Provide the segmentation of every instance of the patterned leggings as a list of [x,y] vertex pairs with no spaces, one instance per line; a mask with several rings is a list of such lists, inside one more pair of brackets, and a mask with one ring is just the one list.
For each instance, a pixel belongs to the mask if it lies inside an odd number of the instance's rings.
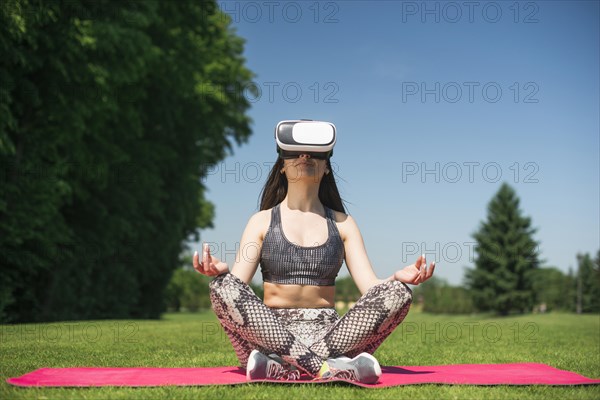
[[402,321],[408,312],[412,299],[412,291],[404,284],[397,281],[385,282],[374,286],[360,298],[353,308],[340,318],[333,308],[299,309],[283,309],[269,308],[257,297],[249,286],[234,275],[228,273],[216,277],[210,284],[210,296],[214,310],[233,346],[242,367],[245,369],[250,352],[255,349],[265,354],[276,354],[288,363],[313,376],[317,374],[326,358],[344,356],[353,357],[363,352],[373,353]]

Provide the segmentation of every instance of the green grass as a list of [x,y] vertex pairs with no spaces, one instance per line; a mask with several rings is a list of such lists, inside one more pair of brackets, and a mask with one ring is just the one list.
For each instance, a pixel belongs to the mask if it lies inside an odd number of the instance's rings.
[[[312,399],[365,398],[411,399],[472,398],[581,398],[600,399],[600,385],[565,387],[539,386],[476,386],[418,385],[379,389],[364,389],[343,384],[305,385],[252,384],[231,386],[136,388],[18,388],[5,383],[6,378],[17,376],[41,367],[66,367],[87,366],[110,367],[196,367],[237,365],[237,360],[227,338],[219,326],[212,312],[193,314],[166,314],[161,321],[88,321],[0,326],[0,375],[2,379],[0,399],[25,398],[29,399],[186,398],[200,399],[261,398],[267,399],[298,398]],[[497,318],[486,316],[432,316],[413,310],[402,325],[384,342],[375,355],[383,365],[431,365],[469,363],[539,362],[594,378],[600,378],[600,317],[592,315],[552,314]]]

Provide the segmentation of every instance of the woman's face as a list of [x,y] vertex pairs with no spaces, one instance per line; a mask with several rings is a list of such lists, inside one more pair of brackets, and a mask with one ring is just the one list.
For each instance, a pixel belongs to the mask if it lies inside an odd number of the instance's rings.
[[301,154],[296,158],[288,159],[284,159],[284,169],[288,182],[292,182],[302,180],[314,180],[317,184],[321,180],[327,168],[327,160],[313,158],[308,154]]

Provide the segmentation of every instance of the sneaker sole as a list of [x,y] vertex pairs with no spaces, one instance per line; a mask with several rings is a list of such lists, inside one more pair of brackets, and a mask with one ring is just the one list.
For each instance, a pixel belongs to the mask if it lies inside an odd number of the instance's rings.
[[376,375],[374,380],[368,379],[370,380],[366,381],[361,380],[361,384],[362,383],[372,384],[377,382],[382,374],[382,371],[380,365],[378,361],[375,357],[368,353],[361,353],[353,359],[350,363],[356,359],[361,358],[366,358],[373,362],[373,366],[375,374]]

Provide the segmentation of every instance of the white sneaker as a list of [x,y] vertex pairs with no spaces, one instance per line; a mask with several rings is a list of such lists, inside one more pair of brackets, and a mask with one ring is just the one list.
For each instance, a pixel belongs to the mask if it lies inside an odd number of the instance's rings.
[[372,384],[377,382],[382,373],[381,368],[375,357],[368,353],[362,353],[352,359],[345,357],[340,357],[333,359],[327,359],[324,364],[319,374],[322,379],[330,379],[334,378],[350,380],[368,384]]
[[300,372],[296,369],[289,365],[283,365],[283,360],[277,356],[278,360],[272,358],[261,353],[256,349],[251,352],[247,363],[246,376],[248,381],[255,380],[271,379],[282,380],[296,380],[300,378]]

